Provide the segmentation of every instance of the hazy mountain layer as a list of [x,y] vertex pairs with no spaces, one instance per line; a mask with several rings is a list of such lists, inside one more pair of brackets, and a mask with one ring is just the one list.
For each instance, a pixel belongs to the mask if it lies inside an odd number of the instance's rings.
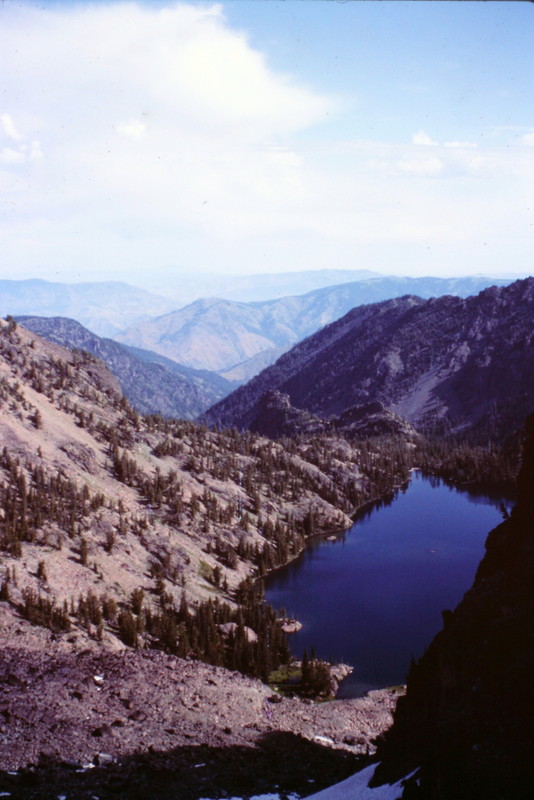
[[247,428],[258,414],[258,403],[265,392],[275,389],[288,395],[292,405],[322,417],[337,416],[351,407],[372,401],[379,401],[414,424],[434,428],[477,431],[480,437],[500,437],[517,428],[528,413],[534,392],[534,279],[529,278],[504,287],[486,289],[478,295],[464,299],[450,296],[427,300],[410,296],[356,308],[340,319],[296,346],[245,386],[241,387],[207,412],[205,419],[209,424]]
[[162,281],[160,272],[152,279],[156,282],[152,285],[145,283],[148,289],[176,301],[176,307],[184,306],[202,297],[217,297],[228,300],[246,302],[259,302],[292,295],[302,294],[322,288],[349,282],[384,276],[377,272],[363,269],[354,270],[328,269],[293,272],[241,275],[209,273],[180,274],[169,268]]
[[61,316],[75,319],[100,336],[111,336],[123,330],[130,325],[166,312],[175,307],[175,303],[126,283],[118,282],[55,283],[37,279],[29,280],[0,280],[0,315],[22,315]]
[[214,373],[197,371],[183,367],[154,353],[133,349],[109,339],[98,337],[74,320],[58,317],[49,318],[37,317],[17,317],[19,321],[27,328],[51,341],[72,349],[84,350],[100,358],[117,378],[124,394],[136,410],[142,413],[157,413],[178,418],[193,419],[215,402],[228,394],[233,385]]
[[459,296],[468,296],[491,284],[489,279],[481,277],[456,278],[452,279],[379,277],[319,289],[303,295],[284,297],[268,301],[249,303],[218,299],[201,299],[183,308],[149,321],[134,326],[115,337],[118,341],[151,350],[191,367],[218,371],[231,380],[248,380],[271,363],[294,344],[343,315],[356,306],[410,293],[425,297],[448,294]]

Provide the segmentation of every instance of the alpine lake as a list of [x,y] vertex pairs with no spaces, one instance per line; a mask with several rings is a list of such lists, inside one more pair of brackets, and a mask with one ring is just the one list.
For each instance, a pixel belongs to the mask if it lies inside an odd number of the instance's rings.
[[420,471],[413,471],[410,482],[387,500],[375,503],[359,513],[352,527],[335,537],[314,537],[296,560],[268,576],[265,581],[266,601],[302,622],[302,630],[289,636],[292,654],[300,660],[305,648],[309,655],[313,648],[319,658],[351,665],[354,671],[341,685],[337,697],[358,697],[372,689],[403,684],[412,659],[420,657],[442,625],[442,610],[454,608],[472,584],[489,531],[502,521],[502,504],[510,509],[511,500],[457,488],[436,477],[425,477]]

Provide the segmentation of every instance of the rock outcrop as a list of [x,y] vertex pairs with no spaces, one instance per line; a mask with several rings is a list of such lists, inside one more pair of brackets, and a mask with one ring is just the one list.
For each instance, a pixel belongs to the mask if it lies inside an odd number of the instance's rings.
[[338,434],[346,439],[382,436],[403,436],[410,439],[417,435],[416,429],[400,416],[389,410],[377,401],[349,408],[338,417],[322,418],[303,409],[297,408],[291,404],[289,395],[274,390],[265,393],[256,406],[257,413],[249,427],[251,431],[275,439],[283,437],[310,436],[325,434]]

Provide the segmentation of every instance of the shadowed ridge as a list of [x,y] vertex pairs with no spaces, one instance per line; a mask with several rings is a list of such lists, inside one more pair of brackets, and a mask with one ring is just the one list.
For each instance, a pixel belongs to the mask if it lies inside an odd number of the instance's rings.
[[534,415],[528,418],[523,464],[518,481],[518,502],[510,517],[490,533],[486,545],[486,554],[480,565],[473,585],[454,612],[444,612],[444,629],[437,635],[420,661],[412,666],[408,680],[407,696],[399,701],[393,725],[380,744],[378,756],[382,762],[375,773],[375,783],[392,782],[420,767],[419,771],[403,794],[404,798],[423,798],[427,800],[464,800],[510,798],[517,800],[532,798],[534,789],[534,765],[532,759],[534,736],[532,675],[534,663]]

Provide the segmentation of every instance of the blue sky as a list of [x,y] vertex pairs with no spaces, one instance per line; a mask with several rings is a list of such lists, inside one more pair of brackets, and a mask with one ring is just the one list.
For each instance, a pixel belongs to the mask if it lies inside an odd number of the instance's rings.
[[534,216],[534,74],[532,4],[517,2],[374,2],[323,0],[232,0],[220,3],[5,2],[0,5],[0,222],[1,276],[68,280],[118,278],[147,286],[158,273],[257,273],[329,268],[370,269],[392,274],[432,275],[528,273],[532,271]]

